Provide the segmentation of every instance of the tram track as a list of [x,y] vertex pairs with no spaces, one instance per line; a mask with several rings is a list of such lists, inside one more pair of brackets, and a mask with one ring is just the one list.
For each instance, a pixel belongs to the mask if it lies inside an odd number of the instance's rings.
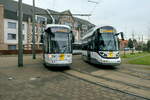
[[[146,86],[144,85],[140,85],[141,83],[136,82],[139,84],[132,84],[134,83],[132,80],[131,84],[129,79],[128,82],[125,81],[112,79],[108,77],[98,75],[98,76],[91,74],[91,71],[88,72],[84,71],[89,68],[93,70],[92,71],[96,71],[100,68],[96,68],[96,67],[92,69],[92,66],[82,62],[82,61],[79,60],[81,59],[76,59],[74,63],[71,65],[73,65],[70,70],[66,70],[61,73],[63,73],[69,76],[74,77],[87,82],[93,84],[103,87],[120,92],[120,93],[124,93],[132,96],[135,96],[142,99],[150,100],[150,89],[149,85],[146,84]],[[125,72],[120,72],[123,70],[127,70],[129,71],[130,69],[127,69],[121,68],[117,70],[113,70],[114,74],[116,72],[124,74],[128,74],[127,75],[129,74]],[[110,70],[101,70],[105,72],[105,74],[109,74],[109,72],[108,71],[112,72]],[[136,72],[136,70],[133,70],[131,69],[131,72]],[[86,65],[89,67],[84,67],[81,65]],[[135,78],[135,75],[129,75],[133,77],[134,76]],[[145,73],[141,72],[139,72],[143,74]],[[136,76],[138,78],[142,78],[137,76]],[[112,74],[108,75],[111,76],[111,75]],[[82,66],[81,68],[79,67]],[[114,76],[113,78],[115,78]],[[122,78],[124,78],[123,76]]]
[[[96,76],[96,75],[93,75],[92,74],[85,71],[80,71],[81,70],[75,69],[75,68],[72,68],[74,70],[82,73],[81,73],[88,74],[94,77],[101,78],[107,80],[107,81],[111,81],[111,82],[117,82],[117,83],[125,84],[125,85],[131,86],[131,87],[134,87],[134,88],[145,89],[145,90],[150,90],[150,87],[147,86],[137,85],[137,84],[130,84],[130,83],[127,83],[122,81],[116,80],[114,79],[107,78],[103,76]],[[119,73],[122,73],[122,72],[119,72]],[[139,76],[138,78],[140,78]],[[117,71],[118,72],[118,71]]]
[[118,72],[130,75],[135,77],[144,79],[145,80],[150,80],[150,77],[149,79],[150,75],[145,73],[144,75],[144,73],[140,73],[135,71],[131,71],[127,69],[128,70],[118,70]]
[[[118,70],[115,70],[121,73],[128,74],[135,77],[144,79],[145,80],[150,80],[150,73],[147,71],[141,71],[138,67],[138,69],[135,67],[130,68],[128,67],[124,67],[124,66],[120,68],[118,66]],[[143,69],[142,68],[142,70],[143,70]]]
[[134,68],[124,67],[123,66],[122,70],[127,70],[141,74],[145,74],[150,76],[150,72],[142,71],[138,71],[141,69],[137,70],[137,68],[133,67]]
[[[126,74],[129,74],[131,76],[144,79],[145,80],[150,80],[149,76],[150,78],[150,74],[149,71],[143,69],[143,67],[139,68],[134,66],[131,68],[132,67],[127,67],[127,65],[123,65],[113,68],[109,68],[111,69],[115,69],[115,71]],[[79,61],[74,63],[81,63],[77,65],[79,65],[82,64],[80,65],[84,64],[87,68],[88,69],[89,68],[90,70],[92,66],[93,68],[91,69],[98,70],[102,69],[103,71],[103,69],[106,70],[107,70],[107,65],[106,67],[96,66],[94,64],[94,66],[91,64],[83,62],[81,58],[82,57],[77,57],[79,58],[75,58],[73,59]],[[86,68],[80,67],[82,68],[77,68],[83,70]],[[89,66],[86,65],[88,64]]]
[[71,75],[69,76],[75,77],[82,80],[86,81],[93,84],[98,85],[103,87],[108,88],[112,90],[115,90],[120,92],[123,93],[134,96],[142,98],[148,100],[150,100],[150,94],[149,96],[150,90],[149,92],[150,88],[148,87],[142,86],[130,84],[124,82],[118,81],[103,77],[99,77],[98,75],[98,77],[94,75],[92,75],[86,72],[80,71],[78,69],[72,68],[73,69],[64,72],[64,74]]

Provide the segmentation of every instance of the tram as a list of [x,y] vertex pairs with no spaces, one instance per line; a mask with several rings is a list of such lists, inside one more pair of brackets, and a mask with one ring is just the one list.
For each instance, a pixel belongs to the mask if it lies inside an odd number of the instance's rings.
[[45,31],[42,37],[43,43],[43,51],[44,51],[43,55],[44,65],[52,67],[57,66],[55,67],[70,66],[72,63],[72,39],[73,35],[70,27],[66,25],[52,24],[48,24],[45,29]]
[[86,34],[82,39],[82,56],[83,60],[96,64],[105,65],[115,66],[120,64],[121,62],[120,53],[119,55],[118,40],[118,36],[120,33],[123,40],[123,32],[117,33],[115,28],[111,26],[104,26],[98,27],[96,26],[89,30]]

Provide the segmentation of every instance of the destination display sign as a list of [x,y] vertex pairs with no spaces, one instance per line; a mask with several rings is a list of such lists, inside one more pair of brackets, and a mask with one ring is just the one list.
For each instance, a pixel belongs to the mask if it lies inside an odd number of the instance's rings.
[[115,33],[116,31],[112,29],[100,29],[100,31],[99,29],[100,33]]
[[57,32],[69,32],[69,29],[68,29],[64,27],[52,27],[51,30],[51,32],[54,32],[52,33]]

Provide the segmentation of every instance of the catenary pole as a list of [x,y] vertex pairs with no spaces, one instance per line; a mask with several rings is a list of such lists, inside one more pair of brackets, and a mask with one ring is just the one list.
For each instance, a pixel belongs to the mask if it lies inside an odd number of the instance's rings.
[[36,59],[35,48],[35,0],[33,0],[33,10],[32,23],[32,33],[33,31],[32,36],[32,41],[33,45],[32,43],[32,49],[33,59]]
[[22,67],[23,65],[23,51],[22,38],[23,37],[22,34],[22,20],[23,16],[22,9],[22,0],[19,0],[18,7],[18,12],[19,10],[18,17],[18,67]]

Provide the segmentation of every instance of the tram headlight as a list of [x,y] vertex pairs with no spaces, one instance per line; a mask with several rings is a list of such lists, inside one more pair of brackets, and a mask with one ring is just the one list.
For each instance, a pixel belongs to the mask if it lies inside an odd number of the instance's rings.
[[51,58],[55,58],[56,56],[57,55],[53,55],[49,54],[48,57]]
[[52,55],[48,55],[49,58],[52,58]]
[[120,55],[119,51],[116,55],[116,57],[119,57]]
[[103,57],[107,57],[107,54],[103,53],[104,52],[99,52],[99,54]]

